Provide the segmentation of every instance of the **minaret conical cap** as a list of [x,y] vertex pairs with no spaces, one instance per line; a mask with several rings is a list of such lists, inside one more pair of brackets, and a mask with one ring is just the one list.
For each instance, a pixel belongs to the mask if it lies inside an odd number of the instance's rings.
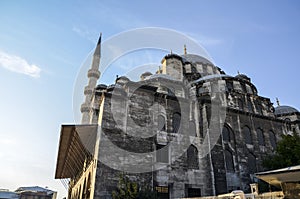
[[97,43],[97,44],[94,54],[94,56],[101,56],[101,42],[102,34],[101,32]]

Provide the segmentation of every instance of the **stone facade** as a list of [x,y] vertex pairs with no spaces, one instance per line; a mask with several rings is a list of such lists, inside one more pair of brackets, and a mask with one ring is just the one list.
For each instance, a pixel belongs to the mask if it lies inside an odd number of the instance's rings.
[[[274,107],[269,98],[259,96],[256,87],[251,83],[251,79],[245,75],[230,76],[202,56],[187,54],[182,55],[170,54],[163,57],[161,69],[154,74],[147,72],[141,75],[141,80],[137,82],[132,81],[125,77],[116,78],[115,84],[109,86],[101,84],[94,89],[89,110],[89,123],[98,125],[98,135],[95,141],[95,151],[85,164],[85,168],[79,177],[71,179],[69,194],[69,198],[111,198],[112,191],[116,189],[120,174],[125,174],[132,180],[143,186],[151,187],[159,192],[160,198],[180,198],[198,196],[207,196],[227,193],[233,190],[242,190],[250,193],[250,183],[255,182],[254,173],[264,170],[262,163],[263,158],[274,152],[276,145],[282,134],[286,134],[292,131],[299,133],[300,115],[298,111],[292,111],[282,106]],[[143,164],[147,166],[138,167]]]

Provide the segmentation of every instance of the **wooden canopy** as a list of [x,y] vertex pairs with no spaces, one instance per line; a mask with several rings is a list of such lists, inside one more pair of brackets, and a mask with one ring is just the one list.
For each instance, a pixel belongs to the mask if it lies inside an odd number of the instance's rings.
[[87,161],[92,159],[95,151],[95,145],[97,137],[97,131],[98,125],[62,125],[61,129],[57,162],[56,168],[55,179],[73,178],[82,172]]

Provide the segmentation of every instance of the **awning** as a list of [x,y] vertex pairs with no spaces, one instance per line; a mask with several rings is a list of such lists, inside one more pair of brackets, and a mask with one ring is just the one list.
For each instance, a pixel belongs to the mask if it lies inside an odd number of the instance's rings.
[[97,129],[98,125],[62,125],[61,130],[57,160],[55,179],[71,178],[77,175],[82,172],[85,162],[86,161],[92,159],[95,150],[95,146],[97,134]]
[[281,169],[273,170],[264,172],[256,173],[255,176],[260,179],[272,185],[276,186],[280,186],[282,184],[280,183],[295,182],[299,182],[300,180],[300,165],[296,165],[298,166],[289,167]]

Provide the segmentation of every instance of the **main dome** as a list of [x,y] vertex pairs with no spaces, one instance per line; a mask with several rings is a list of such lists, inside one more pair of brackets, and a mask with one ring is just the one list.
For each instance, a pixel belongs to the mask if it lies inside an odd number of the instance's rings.
[[192,54],[185,54],[180,56],[183,58],[183,62],[184,61],[192,63],[202,63],[207,64],[214,65],[213,63],[206,58],[203,57],[198,55]]

